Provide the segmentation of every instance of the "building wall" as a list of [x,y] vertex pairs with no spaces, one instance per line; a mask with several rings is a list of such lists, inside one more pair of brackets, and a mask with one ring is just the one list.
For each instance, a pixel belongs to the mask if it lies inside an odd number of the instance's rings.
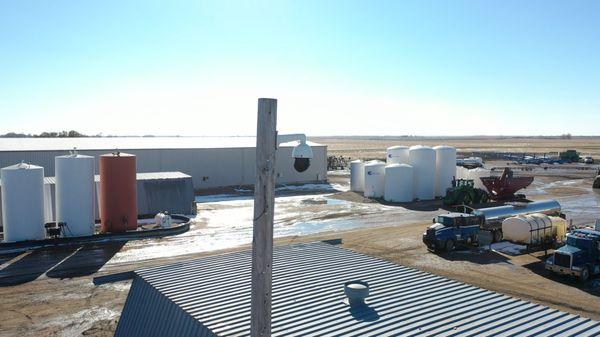
[[[255,180],[255,148],[202,148],[198,149],[139,149],[135,150],[121,149],[120,151],[137,155],[137,169],[138,173],[151,172],[180,171],[192,176],[195,189],[242,185],[252,185]],[[282,147],[277,150],[277,157],[276,170],[278,183],[294,183],[323,181],[327,180],[327,146],[313,146],[314,157],[308,170],[302,173],[296,172],[293,168],[293,161],[291,157],[292,147]],[[67,151],[10,151],[0,152],[0,167],[5,167],[22,161],[44,167],[45,176],[54,176],[54,157],[67,154]],[[113,150],[82,150],[78,153],[97,157]],[[98,161],[96,157],[96,173],[98,173]]]

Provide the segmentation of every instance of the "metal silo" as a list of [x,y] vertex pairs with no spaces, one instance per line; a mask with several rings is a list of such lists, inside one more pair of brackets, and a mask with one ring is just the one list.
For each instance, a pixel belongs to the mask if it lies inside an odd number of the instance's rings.
[[137,229],[137,193],[136,170],[136,156],[129,154],[114,152],[116,153],[102,155],[99,162],[100,172],[100,208],[102,228],[103,232],[123,232]]
[[0,179],[2,179],[2,214],[5,242],[12,242],[30,240],[40,240],[45,238],[44,217],[44,170],[41,166],[36,166],[25,163],[22,163],[7,167],[2,168],[0,172]]
[[94,211],[95,207],[94,202],[94,157],[81,155],[75,153],[68,155],[55,157],[56,187],[56,221],[65,223],[63,232],[64,236],[88,236],[94,234]]

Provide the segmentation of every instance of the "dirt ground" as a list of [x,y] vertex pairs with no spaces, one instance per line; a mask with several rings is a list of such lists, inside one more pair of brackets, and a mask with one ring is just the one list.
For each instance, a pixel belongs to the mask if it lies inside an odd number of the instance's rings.
[[504,137],[476,137],[454,138],[425,138],[401,137],[310,137],[311,141],[328,145],[328,155],[347,156],[354,158],[385,158],[385,148],[395,145],[421,145],[434,146],[443,144],[453,146],[461,153],[480,152],[492,152],[553,154],[570,149],[574,149],[580,152],[582,156],[589,155],[600,160],[600,137],[594,137],[563,139]]
[[[283,205],[280,221],[289,226],[298,221],[349,221],[360,222],[362,228],[325,232],[307,235],[293,235],[275,239],[277,245],[340,238],[343,247],[481,287],[600,321],[600,279],[596,278],[584,285],[575,280],[554,276],[543,269],[543,252],[512,256],[497,252],[472,249],[437,255],[427,251],[421,240],[421,234],[430,223],[431,215],[442,212],[439,201],[409,204],[400,206],[380,203],[348,191],[330,191],[327,198],[306,195],[291,203]],[[130,286],[129,280],[95,286],[92,280],[96,277],[236,250],[249,249],[249,244],[206,252],[136,260],[115,262],[115,254],[131,251],[136,248],[120,244],[91,246],[85,249],[37,250],[29,253],[0,256],[0,336],[112,336],[115,329]],[[589,188],[593,174],[589,171],[556,168],[551,170],[538,169],[518,172],[537,176],[534,182],[525,192],[532,199],[558,198],[577,223],[588,223],[600,214],[600,195]],[[201,204],[200,212],[239,212],[242,206],[216,203]],[[348,172],[339,172],[328,175],[331,184],[348,184]],[[181,242],[165,239],[152,244],[168,246]],[[341,200],[347,203],[342,206],[328,203],[330,199]],[[10,281],[1,278],[8,273],[13,277]],[[19,267],[11,269],[17,260],[21,261]],[[211,225],[203,222],[198,227]]]

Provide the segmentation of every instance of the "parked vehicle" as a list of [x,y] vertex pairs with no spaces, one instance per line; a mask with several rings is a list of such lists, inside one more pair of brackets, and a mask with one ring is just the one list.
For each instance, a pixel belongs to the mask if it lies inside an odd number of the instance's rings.
[[560,153],[559,155],[562,160],[569,162],[578,162],[580,157],[578,152],[575,150],[567,150],[565,151]]
[[582,161],[584,162],[582,163],[589,164],[594,164],[594,160],[593,157],[589,156],[585,156],[587,157],[584,157]]
[[474,181],[469,179],[452,179],[452,187],[448,188],[442,202],[446,205],[468,205],[488,202],[489,198],[487,191],[474,187]]
[[555,215],[560,213],[560,204],[556,201],[550,200],[523,203],[486,208],[474,210],[465,206],[465,212],[460,213],[454,212],[446,214],[440,215],[433,219],[434,224],[428,227],[425,233],[423,233],[422,240],[429,249],[436,252],[453,250],[457,244],[466,244],[471,245],[479,243],[479,235],[481,231],[487,231],[491,233],[492,238],[492,242],[497,242],[502,240],[502,221],[507,218],[519,215],[538,213],[551,214]]
[[584,282],[592,275],[600,274],[600,232],[597,227],[596,230],[590,229],[577,229],[567,234],[566,244],[555,251],[553,255],[546,260],[545,267],[546,269],[558,274],[577,277]]

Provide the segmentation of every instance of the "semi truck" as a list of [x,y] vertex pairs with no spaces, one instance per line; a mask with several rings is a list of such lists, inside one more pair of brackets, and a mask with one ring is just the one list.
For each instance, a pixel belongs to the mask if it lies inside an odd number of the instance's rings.
[[576,229],[569,233],[567,233],[565,245],[557,249],[545,262],[545,269],[558,274],[571,276],[579,278],[583,282],[587,281],[590,276],[600,274],[600,226],[597,224],[595,229]]
[[478,209],[471,209],[465,206],[465,212],[453,212],[437,216],[433,220],[433,225],[429,226],[423,234],[422,239],[426,246],[431,250],[437,252],[454,250],[457,244],[464,244],[469,245],[478,244],[481,231],[486,231],[491,232],[492,242],[497,242],[502,240],[502,220],[513,216],[537,213],[542,213],[550,215],[555,215],[560,214],[561,208],[559,203],[554,200],[546,200],[527,203],[517,203],[501,206]]

